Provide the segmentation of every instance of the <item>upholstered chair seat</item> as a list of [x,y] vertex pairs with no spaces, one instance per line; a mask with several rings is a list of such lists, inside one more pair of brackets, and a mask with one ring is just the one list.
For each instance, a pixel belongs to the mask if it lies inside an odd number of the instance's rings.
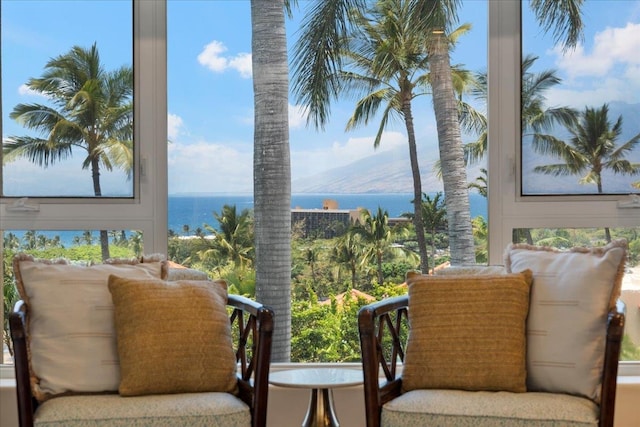
[[450,390],[415,390],[406,393],[387,403],[382,407],[381,424],[388,427],[420,426],[493,427],[550,427],[571,426],[578,427],[597,426],[599,407],[589,399],[576,396],[534,392],[526,393]]
[[183,427],[241,427],[251,425],[251,412],[249,406],[231,394],[218,392],[209,392],[205,393],[190,393],[163,395],[151,395],[128,397],[122,397],[117,394],[82,396],[68,396],[58,397],[45,401],[39,406],[34,418],[34,425],[41,427],[154,427],[162,426]]

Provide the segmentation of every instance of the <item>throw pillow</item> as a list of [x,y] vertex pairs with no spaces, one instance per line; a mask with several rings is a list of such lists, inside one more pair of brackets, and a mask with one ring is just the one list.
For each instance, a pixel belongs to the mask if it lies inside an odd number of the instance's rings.
[[584,396],[598,402],[606,336],[606,325],[609,308],[614,306],[620,294],[626,256],[626,240],[616,240],[604,247],[594,248],[576,248],[566,251],[560,251],[553,248],[515,244],[508,246],[505,255],[505,263],[509,272],[531,269],[534,277],[531,293],[531,304],[527,327],[527,354],[528,388],[533,391],[561,392]]
[[415,273],[408,273],[407,278],[409,289],[409,317],[410,329],[402,377],[402,385],[405,390],[442,388],[472,390],[499,390],[517,392],[526,392],[525,349],[525,329],[531,281],[531,271],[515,274],[442,276],[426,276]]
[[107,283],[110,274],[136,278],[165,278],[167,273],[166,263],[161,256],[146,257],[142,260],[130,259],[113,259],[104,264],[83,264],[62,259],[54,260],[36,259],[28,254],[17,254],[13,261],[13,269],[19,295],[29,306],[29,320],[27,325],[28,347],[32,391],[36,399],[41,401],[59,394],[76,393],[117,392],[120,377],[113,320],[113,306]]
[[231,335],[229,318],[226,310],[227,296],[227,283],[221,280],[217,281],[188,280],[172,282],[159,280],[140,280],[111,276],[109,280],[109,289],[113,298],[118,351],[121,369],[120,395],[127,396],[154,394],[200,392],[235,392],[237,384],[236,373],[237,368]]

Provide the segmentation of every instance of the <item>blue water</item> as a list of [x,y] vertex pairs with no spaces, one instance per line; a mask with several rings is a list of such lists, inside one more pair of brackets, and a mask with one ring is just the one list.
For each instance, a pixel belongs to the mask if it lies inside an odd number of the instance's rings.
[[[228,195],[219,196],[168,196],[168,222],[169,228],[179,235],[184,234],[184,226],[188,224],[191,235],[198,228],[204,229],[204,223],[217,228],[217,222],[212,212],[220,213],[225,204],[236,206],[238,213],[245,209],[253,209],[253,195],[238,196]],[[338,209],[350,209],[365,208],[372,212],[376,212],[379,206],[388,212],[390,217],[398,217],[404,213],[413,211],[412,200],[413,194],[395,194],[302,194],[292,195],[292,208],[315,209],[321,209],[325,199],[332,199],[338,202]],[[482,216],[487,219],[487,199],[473,192],[470,196],[471,217]],[[72,246],[74,237],[82,235],[82,231],[37,231],[51,239],[57,235],[61,237],[61,243],[66,247]],[[99,233],[95,230],[93,234],[95,245],[99,240]],[[24,232],[12,231],[20,239],[24,237]],[[132,233],[127,232],[127,237]]]

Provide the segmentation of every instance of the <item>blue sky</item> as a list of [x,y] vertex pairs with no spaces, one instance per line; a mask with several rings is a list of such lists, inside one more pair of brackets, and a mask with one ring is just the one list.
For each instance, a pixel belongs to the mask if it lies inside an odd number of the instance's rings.
[[[171,0],[168,5],[169,39],[168,43],[169,137],[169,192],[251,192],[252,179],[253,107],[251,74],[250,5],[248,0],[183,1]],[[3,137],[26,133],[7,116],[18,102],[43,102],[42,98],[24,91],[24,84],[29,77],[39,76],[48,58],[67,52],[73,44],[88,46],[96,40],[106,67],[112,68],[130,61],[130,54],[123,47],[130,47],[130,21],[121,17],[131,9],[126,1],[63,2],[55,8],[52,1],[2,1],[2,55]],[[564,86],[548,94],[549,105],[599,105],[606,101],[640,102],[640,1],[587,1],[585,12],[585,41],[572,53],[562,56],[548,38],[536,32],[536,37],[525,43],[525,51],[537,51],[539,68],[556,68],[564,80]],[[376,124],[345,134],[344,126],[353,109],[353,99],[333,105],[331,121],[323,133],[306,127],[303,115],[292,96],[290,102],[290,138],[293,179],[306,177],[372,155]],[[10,195],[23,192],[44,192],[49,195],[91,194],[90,175],[79,167],[80,155],[63,167],[44,170],[25,161],[17,161],[4,166],[5,192]],[[486,66],[486,1],[465,0],[459,22],[472,22],[472,33],[462,37],[452,56],[454,63],[462,63],[472,70],[484,70]],[[423,97],[414,103],[419,157],[430,164],[437,152],[434,121],[429,98]],[[407,143],[402,123],[395,123],[388,130],[379,149],[393,155]],[[126,183],[121,174],[103,174],[104,191],[117,194]],[[290,49],[297,37],[296,30],[308,1],[299,1],[300,9],[288,24]],[[60,22],[87,22],[83,17],[89,7],[100,7],[91,15],[102,17],[85,26],[59,26]]]

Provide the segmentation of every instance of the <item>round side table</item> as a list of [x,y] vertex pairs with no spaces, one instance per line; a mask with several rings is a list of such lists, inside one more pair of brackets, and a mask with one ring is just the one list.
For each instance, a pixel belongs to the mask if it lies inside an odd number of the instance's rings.
[[274,385],[284,387],[312,389],[307,412],[301,427],[340,427],[335,411],[332,392],[333,388],[354,386],[362,384],[363,380],[362,371],[353,369],[345,369],[325,367],[309,368],[285,370],[271,373],[269,377],[269,382]]

